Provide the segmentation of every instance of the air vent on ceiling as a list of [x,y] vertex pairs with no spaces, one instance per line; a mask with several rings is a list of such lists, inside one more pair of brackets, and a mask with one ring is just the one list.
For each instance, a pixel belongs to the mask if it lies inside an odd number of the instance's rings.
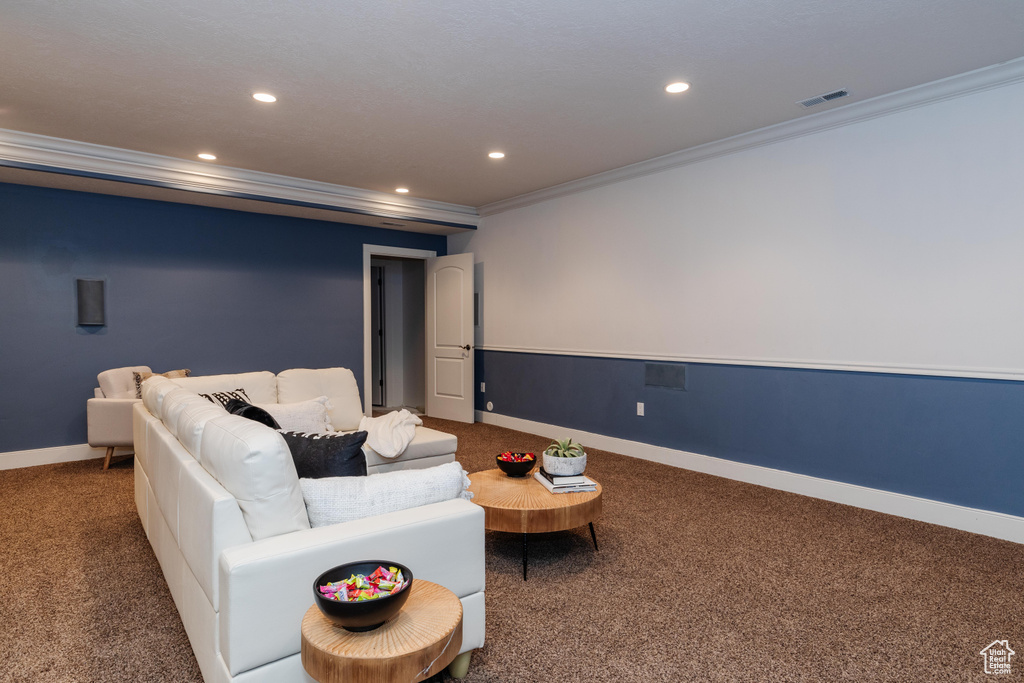
[[804,100],[797,103],[798,104],[805,108],[811,107],[840,98],[848,96],[849,92],[845,89],[841,89]]

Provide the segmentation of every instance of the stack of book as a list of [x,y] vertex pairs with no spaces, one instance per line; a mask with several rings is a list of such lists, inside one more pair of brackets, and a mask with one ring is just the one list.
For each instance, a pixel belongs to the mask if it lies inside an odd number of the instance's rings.
[[563,493],[596,491],[596,483],[587,477],[582,475],[572,476],[555,476],[548,473],[541,467],[534,473],[534,477],[549,491],[556,494]]

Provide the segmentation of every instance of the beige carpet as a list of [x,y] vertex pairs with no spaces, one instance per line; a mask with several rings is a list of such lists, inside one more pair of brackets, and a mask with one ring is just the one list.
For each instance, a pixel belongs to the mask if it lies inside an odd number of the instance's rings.
[[[1021,680],[1024,671],[1024,546],[707,476],[591,449],[587,473],[604,484],[604,516],[595,524],[601,551],[595,552],[586,529],[530,537],[530,580],[523,583],[520,535],[487,533],[487,644],[473,656],[467,683],[510,681],[986,681],[979,650],[999,638],[1021,653],[1012,659],[1013,673],[996,680]],[[0,472],[0,681],[200,681],[198,669],[158,566],[137,520],[132,497],[132,460],[127,460],[102,473],[98,460]],[[492,467],[494,454],[503,450],[542,450],[548,440],[483,424],[466,425],[427,419],[428,425],[458,434],[460,462],[471,472]]]

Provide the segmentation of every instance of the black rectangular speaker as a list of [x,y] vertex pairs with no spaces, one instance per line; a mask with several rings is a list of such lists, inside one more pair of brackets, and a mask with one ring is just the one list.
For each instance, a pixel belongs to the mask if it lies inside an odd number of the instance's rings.
[[686,366],[683,364],[663,363],[645,362],[645,385],[669,388],[681,390],[685,390],[685,374]]
[[77,324],[81,326],[91,325],[96,326],[105,326],[105,280],[77,279]]

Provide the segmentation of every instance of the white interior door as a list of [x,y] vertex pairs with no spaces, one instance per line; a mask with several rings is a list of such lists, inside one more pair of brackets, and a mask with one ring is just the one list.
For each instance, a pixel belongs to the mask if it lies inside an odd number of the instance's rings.
[[474,407],[473,310],[474,272],[473,255],[469,253],[426,259],[426,412],[428,416],[473,423],[474,419]]

